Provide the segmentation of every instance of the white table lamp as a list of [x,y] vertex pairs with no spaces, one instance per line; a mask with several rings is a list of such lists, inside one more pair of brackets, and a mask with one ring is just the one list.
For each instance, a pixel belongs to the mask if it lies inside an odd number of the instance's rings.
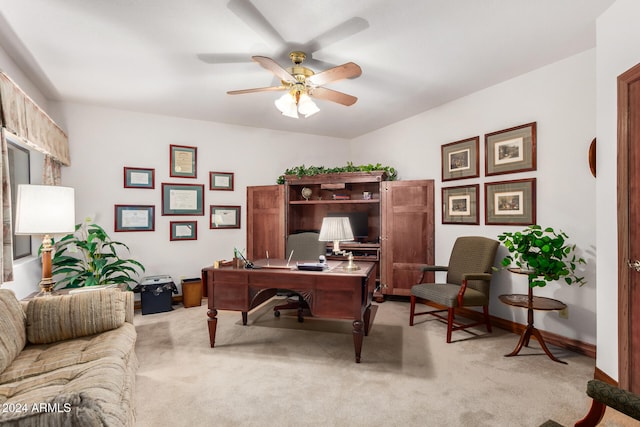
[[322,223],[320,234],[318,240],[323,241],[333,241],[333,253],[337,254],[341,252],[339,246],[339,241],[350,241],[355,239],[351,227],[350,222],[348,217],[324,217]]
[[51,255],[52,247],[51,235],[75,232],[75,221],[74,188],[45,185],[19,185],[17,195],[15,229],[15,235],[42,235],[42,279],[39,285],[41,289],[39,296],[52,295],[54,286],[51,269]]

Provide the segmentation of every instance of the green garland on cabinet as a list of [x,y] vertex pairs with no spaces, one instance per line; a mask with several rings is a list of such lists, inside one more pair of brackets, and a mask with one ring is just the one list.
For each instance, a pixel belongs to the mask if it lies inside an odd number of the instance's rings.
[[321,174],[326,174],[350,172],[365,172],[382,171],[386,172],[388,180],[395,180],[397,177],[397,172],[395,168],[387,166],[382,166],[380,163],[355,166],[352,162],[348,162],[346,166],[341,167],[327,168],[323,166],[311,166],[307,167],[304,165],[298,166],[285,170],[284,174],[279,176],[277,180],[277,184],[285,184],[285,175],[295,175],[299,178],[305,176],[313,176]]

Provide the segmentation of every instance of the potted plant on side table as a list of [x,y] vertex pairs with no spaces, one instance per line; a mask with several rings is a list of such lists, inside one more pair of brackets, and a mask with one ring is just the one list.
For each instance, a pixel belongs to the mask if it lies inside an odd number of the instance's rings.
[[[562,310],[567,308],[566,304],[555,299],[533,296],[533,287],[544,287],[550,282],[562,279],[569,285],[576,283],[581,286],[585,283],[584,278],[576,274],[577,264],[586,264],[585,260],[575,254],[576,246],[568,243],[568,237],[563,231],[556,231],[551,227],[542,228],[538,225],[532,225],[521,231],[515,232],[504,232],[497,237],[501,241],[510,253],[501,260],[502,267],[507,268],[512,272],[528,275],[528,295],[511,294],[499,296],[500,301],[508,305],[527,309],[527,326],[522,332],[520,339],[514,350],[505,356],[516,356],[523,346],[528,346],[530,338],[533,335],[549,358],[560,363],[567,363],[556,358],[548,349],[541,334],[534,326],[533,310]],[[513,264],[516,268],[509,268]]]
[[521,231],[513,232],[505,232],[497,236],[510,253],[502,259],[501,264],[505,268],[515,265],[523,273],[528,274],[530,287],[545,287],[549,282],[563,279],[568,285],[577,284],[581,286],[585,284],[584,278],[576,275],[577,264],[586,264],[585,260],[575,254],[575,246],[568,243],[568,236],[563,231],[556,231],[551,227],[543,228],[539,225],[531,225]]

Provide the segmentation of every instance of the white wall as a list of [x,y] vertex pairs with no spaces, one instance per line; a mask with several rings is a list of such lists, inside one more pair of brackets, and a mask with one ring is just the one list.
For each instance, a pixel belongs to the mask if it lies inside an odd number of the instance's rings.
[[617,77],[640,62],[640,27],[637,22],[640,15],[640,3],[636,0],[618,0],[597,20],[597,135],[598,147],[597,152],[598,170],[596,211],[597,219],[598,271],[597,309],[598,315],[597,344],[599,349],[596,362],[598,368],[614,379],[618,380],[618,335],[617,318],[618,314],[617,241],[617,201],[616,197],[617,153]]
[[[348,157],[348,141],[334,138],[320,137],[176,118],[143,114],[76,104],[63,104],[62,111],[70,137],[71,167],[63,169],[63,183],[76,189],[76,210],[78,222],[87,215],[95,214],[95,221],[106,229],[113,240],[122,241],[130,247],[132,256],[146,265],[146,275],[170,274],[178,284],[182,277],[199,277],[202,267],[213,264],[214,260],[232,259],[234,247],[241,249],[246,248],[246,186],[275,184],[277,178],[285,169],[299,165],[338,166],[346,164]],[[205,184],[205,216],[161,216],[161,184],[167,183]],[[114,232],[114,204],[156,205],[155,232]],[[197,179],[169,178],[169,153],[171,144],[197,147]],[[211,204],[241,205],[241,229],[209,230],[209,208]],[[156,188],[152,190],[123,188],[123,170],[125,166],[155,169]],[[198,241],[170,241],[170,221],[198,220]],[[208,185],[209,171],[235,172],[234,191],[210,191]]]
[[[358,163],[383,162],[398,169],[400,179],[434,179],[436,183],[436,206],[441,204],[441,187],[481,183],[480,226],[459,225],[442,225],[441,210],[436,207],[436,264],[446,264],[455,238],[461,235],[480,235],[494,238],[503,231],[517,231],[523,226],[484,226],[484,183],[533,177],[537,178],[537,223],[565,231],[588,263],[584,272],[588,283],[583,288],[556,283],[535,291],[535,295],[557,298],[569,305],[569,319],[560,319],[558,313],[535,312],[535,323],[538,328],[594,345],[596,341],[595,215],[594,211],[596,179],[590,173],[587,158],[588,148],[595,134],[595,50],[590,50],[462,98],[354,140],[351,144],[354,161]],[[484,134],[533,121],[537,121],[537,171],[488,177],[484,177]],[[441,145],[480,135],[481,178],[441,182]],[[527,293],[526,278],[500,271],[494,279],[490,307],[492,315],[526,324],[526,311],[506,306],[496,298],[502,293]],[[499,258],[507,251],[502,247]]]

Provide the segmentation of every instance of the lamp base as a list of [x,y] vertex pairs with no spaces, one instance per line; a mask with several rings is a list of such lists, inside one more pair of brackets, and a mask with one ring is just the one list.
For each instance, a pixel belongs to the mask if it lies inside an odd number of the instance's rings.
[[35,296],[38,297],[46,297],[51,296],[56,294],[54,287],[55,283],[51,278],[44,278],[39,282],[40,292]]
[[348,258],[348,263],[344,268],[344,270],[349,271],[355,271],[360,269],[360,267],[353,262],[353,256],[352,252],[350,252]]

